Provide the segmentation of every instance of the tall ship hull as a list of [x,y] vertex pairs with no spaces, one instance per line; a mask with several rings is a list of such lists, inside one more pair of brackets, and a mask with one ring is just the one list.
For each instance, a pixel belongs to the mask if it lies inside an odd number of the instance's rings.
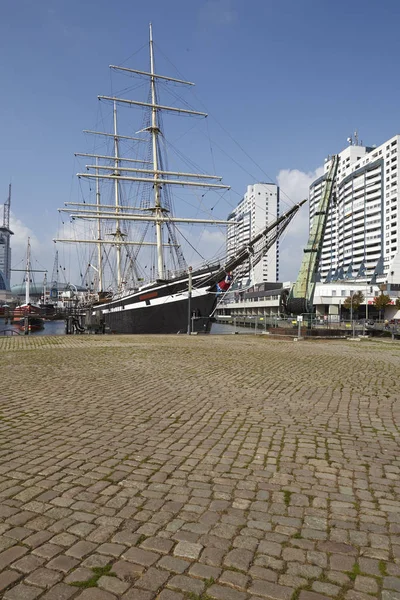
[[105,325],[105,330],[112,333],[145,334],[163,334],[186,333],[190,330],[192,332],[209,332],[212,318],[211,316],[216,303],[215,295],[209,292],[207,288],[196,290],[189,303],[187,290],[178,291],[175,285],[165,285],[159,289],[159,295],[148,300],[143,300],[144,297],[153,295],[149,292],[144,294],[139,292],[120,300],[116,300],[100,307],[94,306],[91,312],[95,315],[97,311],[101,311],[101,317]]

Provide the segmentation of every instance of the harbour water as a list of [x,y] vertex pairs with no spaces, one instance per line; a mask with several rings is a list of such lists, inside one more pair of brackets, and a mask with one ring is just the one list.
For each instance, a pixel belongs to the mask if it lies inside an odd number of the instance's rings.
[[[29,335],[49,335],[53,336],[56,335],[65,335],[65,324],[63,320],[55,320],[53,321],[45,321],[44,329],[32,333]],[[0,336],[7,335],[24,335],[24,332],[20,330],[16,324],[6,323],[4,318],[0,318]]]
[[[65,335],[65,324],[64,320],[57,320],[53,321],[46,321],[43,329],[42,330],[30,333],[29,335],[39,336],[48,335],[52,336]],[[251,333],[250,329],[236,327],[235,329],[232,325],[221,323],[213,323],[210,333],[215,335],[228,334],[232,334],[239,330],[244,333]],[[24,332],[19,329],[15,324],[6,324],[4,318],[0,318],[0,336],[7,335],[24,335]]]

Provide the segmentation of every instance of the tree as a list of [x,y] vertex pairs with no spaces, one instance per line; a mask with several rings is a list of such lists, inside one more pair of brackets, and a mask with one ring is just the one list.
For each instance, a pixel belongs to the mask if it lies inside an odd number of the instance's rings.
[[375,306],[378,309],[380,320],[382,311],[384,311],[387,306],[391,304],[391,300],[389,295],[382,293],[380,295],[375,297],[373,302]]
[[354,312],[352,313],[357,312],[360,306],[364,301],[364,296],[362,292],[358,291],[349,296],[345,299],[343,304],[346,309],[348,310],[352,310]]
[[395,304],[396,308],[400,309],[400,298],[397,298]]

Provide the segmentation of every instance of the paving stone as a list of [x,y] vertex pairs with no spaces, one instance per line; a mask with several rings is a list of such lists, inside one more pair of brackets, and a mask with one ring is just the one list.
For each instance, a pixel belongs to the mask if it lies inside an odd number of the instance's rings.
[[93,571],[87,568],[79,567],[68,574],[64,579],[65,583],[70,584],[80,582],[85,582],[91,579],[94,575]]
[[240,570],[247,571],[251,562],[252,562],[254,554],[251,551],[243,549],[234,549],[225,556],[224,561],[224,565],[235,568]]
[[254,564],[249,571],[249,575],[254,579],[259,579],[266,580],[272,582],[276,582],[278,577],[277,573],[271,569],[268,569],[255,565]]
[[382,600],[400,600],[400,593],[390,590],[391,591],[385,590],[383,591],[382,592]]
[[24,582],[28,584],[38,586],[44,588],[49,588],[53,586],[57,583],[62,579],[62,575],[58,572],[47,568],[40,568],[30,573],[25,579]]
[[117,600],[117,596],[107,591],[96,588],[90,588],[85,590],[75,598],[79,600]]
[[65,555],[71,556],[75,558],[80,559],[86,556],[91,553],[97,548],[97,544],[81,540],[72,546],[66,551]]
[[46,543],[36,548],[32,551],[32,554],[45,558],[50,559],[59,554],[63,552],[64,548],[48,543]]
[[352,556],[336,554],[332,554],[329,558],[329,562],[331,570],[344,571],[351,571],[355,562],[355,558]]
[[4,592],[7,588],[19,580],[22,576],[21,574],[11,570],[6,570],[1,573],[0,574],[0,593]]
[[400,578],[398,577],[384,577],[383,580],[383,588],[388,589],[394,590],[400,592]]
[[[241,573],[236,572],[232,571],[224,571],[219,578],[219,582],[221,585],[225,585],[240,589],[241,590],[245,590],[248,584],[249,578],[248,576]],[[217,579],[218,575],[217,577],[213,577],[213,579]]]
[[28,552],[27,548],[20,546],[14,546],[0,553],[0,571],[12,563],[13,563],[19,558],[24,555]]
[[175,590],[188,594],[195,594],[200,595],[204,590],[204,583],[200,580],[185,576],[186,575],[174,575],[168,582],[167,586]]
[[140,589],[133,588],[129,590],[122,596],[122,600],[154,600],[156,596],[155,597],[155,593],[148,591]]
[[48,568],[66,573],[75,567],[79,564],[78,560],[64,555],[60,555],[50,561],[47,565]]
[[91,554],[93,555],[90,555],[86,558],[80,564],[85,567],[90,568],[99,567],[103,567],[111,563],[113,559],[114,558],[106,555],[95,554]]
[[141,548],[149,550],[163,554],[168,554],[173,547],[174,546],[174,542],[170,540],[164,538],[158,537],[149,537],[141,544]]
[[21,583],[16,586],[5,592],[4,596],[4,600],[34,600],[42,594],[43,590],[40,588],[27,585]]
[[141,565],[137,565],[123,560],[119,560],[112,565],[112,571],[116,574],[118,578],[124,581],[132,583],[145,571],[145,567]]
[[46,531],[40,531],[28,536],[24,540],[24,545],[27,545],[33,548],[38,548],[36,547],[40,546],[46,542],[52,537],[53,537],[51,533]]
[[216,579],[220,576],[221,570],[215,567],[210,566],[199,563],[191,563],[190,570],[189,568],[188,574],[193,577],[204,579]]
[[[354,588],[355,590],[368,593],[369,594],[373,594],[378,592],[379,588],[376,580],[371,577],[367,577],[359,575],[355,578]],[[400,590],[400,585],[399,588]]]
[[104,554],[118,558],[124,551],[127,547],[121,544],[111,543],[105,543],[97,547],[96,551],[100,554]]
[[68,600],[77,592],[76,588],[70,586],[63,583],[59,583],[53,587],[46,593],[42,596],[40,600]]
[[164,589],[157,598],[157,600],[184,600],[184,595],[180,593],[170,590],[168,590]]
[[163,585],[168,579],[170,575],[167,571],[151,567],[142,575],[141,575],[135,585],[138,587],[146,589],[155,592],[160,589]]
[[269,600],[290,600],[291,597],[294,591],[293,588],[291,588],[263,581],[253,581],[253,583],[248,591],[253,594],[260,596]]
[[139,548],[130,548],[122,554],[122,558],[125,560],[148,567],[155,563],[159,559],[159,555],[149,551],[143,550]]
[[127,581],[122,581],[116,577],[101,576],[97,583],[98,587],[115,594],[119,597],[122,594],[127,591],[131,584],[126,582]]
[[25,574],[29,573],[35,570],[42,565],[45,561],[43,558],[32,555],[25,556],[11,565],[12,567]]
[[337,596],[339,593],[341,588],[340,587],[330,583],[315,581],[312,585],[312,590],[320,594],[321,594],[329,596]]
[[247,594],[243,592],[233,589],[230,587],[226,587],[219,585],[213,585],[207,589],[207,594],[208,596],[217,600],[246,600]]
[[303,590],[301,592],[300,590],[299,600],[331,600],[328,596],[311,591],[307,591]]
[[198,558],[203,548],[202,544],[190,543],[192,542],[180,541],[174,549],[174,555],[181,558],[194,560]]
[[181,574],[189,568],[192,563],[186,561],[175,557],[168,556],[164,556],[157,564],[159,567],[167,570],[177,574]]
[[282,545],[274,542],[266,541],[261,541],[258,548],[258,553],[260,553],[276,557],[280,556],[282,552]]

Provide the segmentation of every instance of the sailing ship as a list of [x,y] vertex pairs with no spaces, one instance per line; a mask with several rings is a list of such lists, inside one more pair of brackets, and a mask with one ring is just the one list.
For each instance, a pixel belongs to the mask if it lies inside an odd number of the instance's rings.
[[[152,27],[150,23],[149,50],[150,66],[148,72],[110,64],[111,69],[131,77],[136,77],[148,84],[147,101],[100,95],[99,100],[112,104],[112,132],[86,130],[85,132],[112,143],[112,150],[104,153],[77,153],[76,156],[95,159],[94,164],[86,165],[86,172],[78,173],[78,178],[95,182],[95,202],[69,202],[59,211],[69,213],[72,222],[85,222],[91,226],[91,237],[58,238],[54,241],[90,244],[93,251],[87,269],[96,273],[97,293],[80,308],[81,324],[90,329],[96,328],[116,333],[169,333],[209,331],[217,301],[230,288],[235,271],[250,258],[254,266],[281,235],[302,204],[297,204],[261,232],[234,256],[225,261],[207,262],[194,269],[188,266],[183,255],[180,224],[226,227],[231,221],[209,218],[175,216],[171,190],[182,189],[215,193],[223,195],[230,187],[221,183],[221,176],[169,169],[163,150],[167,144],[163,128],[163,114],[206,118],[206,113],[194,110],[186,104],[182,107],[167,105],[160,101],[160,86],[193,86],[193,82],[157,73],[155,67]],[[124,107],[140,108],[145,112],[142,127],[134,133],[141,136],[121,135],[118,126],[120,122],[117,110]],[[121,155],[122,142],[128,143],[131,149],[147,148],[143,158],[134,158]],[[114,289],[107,285],[105,272],[111,263],[111,250],[115,256],[116,277]],[[111,184],[112,201],[104,202],[100,187],[101,182]],[[150,254],[155,259],[148,278],[141,266],[150,260]],[[191,241],[186,239],[186,246],[191,246]],[[149,236],[155,233],[155,239]]]
[[44,321],[42,314],[41,307],[31,302],[30,295],[30,286],[32,269],[31,266],[31,257],[30,238],[28,238],[27,247],[27,251],[25,273],[25,303],[15,308],[12,315],[12,322],[16,323],[19,329],[23,330],[27,333],[31,331],[37,331],[44,328]]

